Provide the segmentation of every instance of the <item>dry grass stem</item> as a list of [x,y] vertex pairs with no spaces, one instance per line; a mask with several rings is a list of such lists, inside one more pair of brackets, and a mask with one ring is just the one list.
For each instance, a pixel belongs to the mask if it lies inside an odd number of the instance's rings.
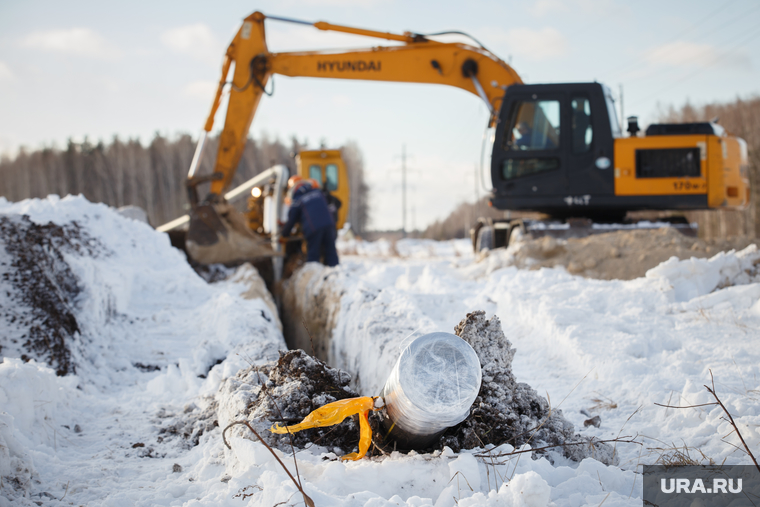
[[240,424],[241,425],[245,425],[259,440],[274,457],[293,482],[303,497],[305,504],[309,507],[316,507],[313,501],[305,492],[300,483],[300,475],[298,480],[296,480],[274,451],[258,433],[247,421],[234,421],[224,428],[222,435],[225,446],[229,449],[232,449],[226,438],[226,431],[233,426]]
[[730,412],[726,408],[715,391],[715,385],[712,371],[710,370],[712,388],[704,386],[707,390],[716,400],[716,401],[727,416],[730,423],[733,427],[742,444],[758,470],[760,472],[760,466],[755,457],[749,448],[744,439]]
[[309,336],[312,355],[312,357],[316,357],[315,349],[314,344],[312,333],[310,331],[304,320],[302,319],[301,321],[303,326]]
[[510,452],[493,454],[489,453],[485,454],[474,454],[475,457],[482,458],[490,457],[494,458],[498,458],[522,454],[537,451],[560,447],[566,447],[574,445],[588,445],[592,446],[599,443],[633,443],[639,445],[644,445],[635,439],[635,437],[627,436],[606,440],[596,440],[592,439],[588,441],[574,442],[567,442],[560,444],[556,444],[535,448],[517,450]]
[[596,404],[591,407],[591,410],[613,410],[618,408],[617,403],[610,399],[604,396],[597,392],[597,397],[591,399],[592,402]]
[[[711,378],[711,386],[704,386],[716,401],[712,403],[701,404],[685,406],[673,406],[669,405],[655,404],[662,407],[679,409],[686,408],[697,408],[707,406],[720,406],[722,410],[727,418],[723,418],[734,428],[728,435],[735,432],[741,442],[743,449],[731,443],[726,441],[724,436],[721,440],[730,445],[746,453],[752,460],[756,468],[760,471],[760,466],[745,440],[731,414],[716,393],[713,371],[709,369]],[[664,464],[672,463],[672,466],[700,464],[691,457],[688,452],[688,447],[684,445],[684,451],[680,451],[680,449],[673,447],[671,454],[664,454],[659,458],[664,460]],[[709,460],[710,464],[714,464],[713,460],[697,449],[705,460]],[[656,448],[654,450],[662,450]]]

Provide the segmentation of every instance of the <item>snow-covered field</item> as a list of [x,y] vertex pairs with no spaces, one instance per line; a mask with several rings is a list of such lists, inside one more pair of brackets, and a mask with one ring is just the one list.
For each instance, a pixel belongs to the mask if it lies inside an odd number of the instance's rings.
[[[640,467],[679,450],[697,461],[750,464],[719,408],[667,409],[654,404],[697,405],[713,401],[703,386],[714,375],[716,389],[739,426],[748,445],[760,453],[760,254],[754,247],[705,260],[667,261],[635,281],[600,281],[573,276],[561,269],[526,271],[506,267],[489,273],[478,266],[463,242],[437,243],[408,241],[397,243],[393,257],[384,244],[352,244],[356,256],[344,255],[334,278],[344,287],[335,341],[345,354],[346,368],[360,374],[362,394],[376,394],[395,359],[400,341],[411,332],[449,331],[473,309],[497,315],[517,352],[512,366],[518,381],[528,383],[560,409],[582,435],[606,439],[631,435],[643,445],[618,444],[620,467],[606,466],[589,458],[580,463],[521,457],[483,458],[484,450],[391,455],[342,464],[331,450],[316,446],[297,452],[298,470],[304,489],[318,506],[453,506],[502,505],[529,506],[642,505]],[[285,346],[277,319],[266,301],[248,296],[251,274],[241,273],[226,282],[207,284],[186,264],[182,253],[171,248],[167,236],[80,197],[8,203],[0,199],[0,215],[28,214],[34,223],[76,223],[101,245],[98,255],[70,251],[64,258],[82,287],[72,309],[80,328],[71,349],[76,373],[61,377],[44,365],[4,356],[0,370],[0,505],[250,505],[263,506],[303,504],[293,482],[260,443],[233,437],[230,451],[223,446],[220,428],[209,425],[194,445],[165,429],[193,414],[201,416],[219,394],[221,381],[249,365],[275,359]],[[602,425],[584,427],[583,422],[598,414]],[[387,335],[393,347],[372,347]],[[292,456],[279,455],[295,475]],[[490,451],[491,455],[513,450],[506,444]],[[12,323],[2,322],[6,334],[13,333]],[[11,304],[10,292],[0,303]]]

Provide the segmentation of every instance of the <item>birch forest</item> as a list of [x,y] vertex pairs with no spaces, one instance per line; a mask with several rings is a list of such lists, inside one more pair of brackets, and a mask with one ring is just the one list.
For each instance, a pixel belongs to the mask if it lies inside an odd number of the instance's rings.
[[[185,134],[171,140],[157,133],[147,147],[137,140],[124,141],[115,136],[109,143],[84,141],[80,143],[69,141],[65,149],[47,148],[31,151],[21,149],[15,158],[4,157],[0,162],[0,195],[11,201],[56,194],[61,196],[81,194],[93,202],[102,202],[114,207],[134,205],[145,210],[152,225],[161,225],[187,212],[187,200],[184,182],[195,150],[196,140]],[[292,154],[304,148],[294,138],[289,145],[264,137],[260,139],[249,138],[233,182],[233,187],[276,164],[284,164],[294,172],[295,164]],[[356,143],[348,142],[341,148],[348,170],[351,189],[349,220],[355,232],[361,234],[369,224],[368,187],[365,182],[362,155]],[[211,173],[218,144],[218,137],[210,137],[198,174]],[[209,186],[202,186],[198,187],[202,197]]]

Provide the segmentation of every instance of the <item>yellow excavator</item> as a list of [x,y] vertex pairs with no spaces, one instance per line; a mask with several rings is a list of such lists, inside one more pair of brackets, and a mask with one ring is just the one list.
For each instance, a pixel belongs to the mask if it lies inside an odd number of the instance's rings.
[[[340,150],[326,149],[304,150],[298,152],[295,157],[295,173],[303,179],[313,180],[325,194],[331,196],[328,200],[328,207],[332,204],[335,209],[334,220],[338,230],[342,229],[346,223],[350,204],[349,183],[347,169]],[[253,179],[253,185],[249,182],[242,184],[244,191],[251,189],[251,195],[248,199],[246,215],[249,230],[263,236],[271,233],[267,218],[271,215],[282,218],[270,210],[277,206],[274,202],[270,202],[275,196],[276,180],[276,176],[263,179],[259,177]]]
[[[610,89],[599,83],[523,84],[517,72],[472,37],[456,32],[396,34],[318,22],[313,23],[255,12],[246,18],[227,50],[217,91],[190,169],[187,182],[192,209],[186,243],[189,252],[227,250],[227,254],[213,258],[242,258],[276,254],[277,247],[267,250],[253,233],[242,242],[233,240],[240,233],[224,196],[238,165],[253,117],[273,75],[439,84],[464,89],[483,100],[490,111],[489,125],[495,129],[490,171],[492,183],[491,205],[497,209],[540,212],[561,221],[579,217],[599,221],[618,221],[630,210],[683,210],[743,207],[748,201],[747,150],[745,141],[731,136],[715,123],[651,124],[642,137],[635,117],[628,118],[628,138],[621,131]],[[348,33],[402,44],[347,51],[270,52],[266,45],[265,20],[311,25],[319,30]],[[195,175],[225,89],[229,91],[229,102],[212,175]],[[483,221],[475,234],[483,240],[490,234],[490,247],[505,245],[515,227],[525,228],[524,221]],[[472,39],[472,44],[437,41],[435,36],[456,33]],[[210,192],[204,200],[198,200],[197,184],[211,182]],[[319,174],[325,184],[327,172]]]

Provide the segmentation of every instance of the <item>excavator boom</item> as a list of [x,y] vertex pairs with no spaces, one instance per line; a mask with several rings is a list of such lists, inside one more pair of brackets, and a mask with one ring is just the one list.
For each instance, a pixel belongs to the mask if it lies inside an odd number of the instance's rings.
[[[242,154],[246,137],[260,100],[272,75],[277,74],[288,76],[438,84],[457,87],[479,96],[487,105],[492,114],[498,112],[507,86],[523,83],[518,74],[507,64],[485,49],[458,43],[442,43],[420,35],[406,34],[402,35],[354,28],[322,22],[312,23],[303,22],[321,30],[347,33],[400,42],[404,45],[379,47],[343,52],[321,51],[269,53],[266,43],[264,21],[268,17],[258,11],[247,17],[227,50],[215,99],[203,130],[210,133],[223,94],[231,64],[235,63],[234,74],[230,83],[228,108],[214,171],[221,178],[211,182],[211,193],[218,196],[229,187]],[[298,22],[284,18],[270,17],[274,20]]]

